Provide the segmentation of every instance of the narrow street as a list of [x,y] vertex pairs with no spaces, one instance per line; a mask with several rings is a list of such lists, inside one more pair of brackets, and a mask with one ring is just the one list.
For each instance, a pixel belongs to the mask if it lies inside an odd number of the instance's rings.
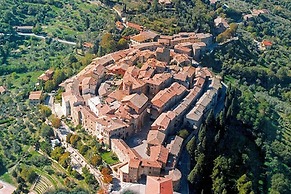
[[[64,146],[66,151],[70,153],[71,153],[71,160],[74,164],[73,166],[81,175],[82,173],[82,169],[83,167],[87,167],[90,172],[91,173],[92,173],[98,182],[101,188],[102,188],[107,191],[108,185],[104,184],[102,180],[102,176],[99,170],[95,168],[90,164],[86,162],[86,160],[79,152],[79,151],[74,148],[70,144],[66,142],[66,138],[69,133],[75,134],[75,132],[70,129],[62,120],[61,122],[61,126],[58,128],[53,128],[54,131],[56,136],[60,139],[62,147],[63,146]],[[53,114],[55,114],[54,105],[54,95],[49,95],[48,101],[47,104],[52,110]]]
[[181,186],[179,192],[182,194],[189,194],[189,189],[187,177],[190,172],[190,157],[186,149],[183,149],[182,153],[181,154],[179,162],[177,168],[178,166],[178,168],[182,174],[182,177],[180,183]]
[[74,135],[74,132],[70,130],[68,126],[63,122],[62,121],[62,126],[58,129],[53,128],[55,132],[61,141],[61,143],[65,148],[66,151],[71,153],[71,160],[78,164],[79,169],[78,167],[76,170],[80,173],[82,173],[82,169],[83,167],[87,167],[90,172],[91,173],[92,173],[98,182],[101,188],[107,189],[107,185],[104,184],[101,178],[102,176],[99,170],[95,168],[90,164],[87,163],[85,158],[79,153],[79,151],[72,147],[71,144],[67,143],[66,141],[66,137],[68,133],[73,133]]

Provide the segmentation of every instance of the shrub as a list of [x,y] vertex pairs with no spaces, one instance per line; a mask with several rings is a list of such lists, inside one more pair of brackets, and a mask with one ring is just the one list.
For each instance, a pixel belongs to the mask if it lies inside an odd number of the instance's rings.
[[189,134],[188,130],[184,129],[180,130],[177,134],[179,136],[183,138],[184,140]]

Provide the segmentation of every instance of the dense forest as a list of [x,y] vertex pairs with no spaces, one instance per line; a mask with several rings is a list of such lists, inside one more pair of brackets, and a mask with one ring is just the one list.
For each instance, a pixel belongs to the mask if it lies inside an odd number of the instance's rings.
[[[187,148],[192,157],[193,168],[188,178],[194,189],[199,193],[291,193],[290,181],[291,177],[290,136],[291,117],[290,90],[291,77],[290,48],[291,31],[287,26],[291,25],[291,21],[286,19],[290,16],[290,4],[285,1],[276,2],[266,1],[220,1],[228,4],[228,8],[217,7],[217,11],[229,21],[238,23],[238,29],[236,33],[238,39],[224,44],[214,49],[214,51],[205,55],[202,60],[202,64],[211,68],[216,72],[223,76],[225,82],[231,84],[224,111],[219,115],[210,115],[205,124],[201,129],[198,136],[189,142]],[[249,10],[262,8],[268,9],[269,14],[262,14],[247,21],[242,20],[243,14],[250,14]],[[267,40],[273,43],[271,47],[263,50],[258,43]]]

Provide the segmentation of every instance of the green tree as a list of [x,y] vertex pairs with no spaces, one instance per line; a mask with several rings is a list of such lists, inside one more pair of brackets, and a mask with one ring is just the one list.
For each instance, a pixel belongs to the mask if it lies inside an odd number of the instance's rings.
[[67,168],[70,163],[71,159],[70,158],[70,153],[68,152],[63,153],[60,157],[59,160],[60,165],[64,167],[65,168]]
[[63,148],[59,146],[57,147],[55,147],[53,151],[51,153],[51,157],[57,161],[58,161],[60,157],[61,157],[64,152],[64,148]]
[[101,46],[99,44],[98,49],[97,56],[99,57],[103,56],[103,51]]
[[237,188],[239,192],[239,194],[254,194],[254,192],[252,190],[252,183],[249,179],[246,174],[242,175],[237,181]]
[[158,10],[158,0],[153,0],[152,3],[152,10],[155,12],[159,11]]
[[102,37],[102,38],[100,42],[100,46],[104,49],[105,53],[109,53],[115,51],[116,51],[117,47],[116,41],[114,39],[111,33],[105,33]]
[[177,132],[179,133],[177,135],[183,138],[184,140],[189,134],[189,133],[187,129],[183,129]]
[[80,154],[82,154],[84,156],[88,150],[90,148],[86,145],[82,144],[82,147],[81,145],[79,152],[80,150]]
[[70,54],[68,58],[68,61],[70,64],[78,62],[78,60],[75,56],[74,54]]
[[205,155],[203,154],[199,154],[196,165],[195,166],[192,170],[188,176],[188,181],[192,184],[199,185],[202,180],[203,176],[203,166],[205,163]]
[[128,42],[125,38],[121,38],[117,43],[117,49],[120,50],[126,49],[129,48],[128,43]]
[[56,69],[53,76],[53,79],[55,87],[59,85],[63,80],[65,80],[66,77],[63,71],[64,70]]
[[80,136],[79,136],[75,134],[73,134],[70,138],[70,142],[74,148],[75,147],[77,146],[77,142],[81,139]]
[[34,181],[38,176],[34,171],[31,171],[28,176],[27,179],[29,183],[33,183]]
[[32,32],[36,34],[41,34],[42,32],[42,28],[40,24],[37,24],[33,27]]
[[59,128],[61,125],[61,119],[59,119],[56,115],[52,115],[50,118],[52,125],[54,128]]
[[24,168],[23,168],[21,172],[21,176],[24,180],[29,182],[32,183],[33,183],[33,182],[37,177],[38,176],[31,168],[27,167],[26,167]]
[[285,175],[281,173],[278,173],[273,175],[271,181],[271,189],[270,193],[273,194],[287,194],[291,192],[291,183],[289,179],[285,177]]
[[54,132],[52,128],[46,124],[42,124],[41,129],[41,136],[45,138],[47,140],[51,139],[49,138],[53,136],[54,136]]
[[40,149],[47,154],[50,155],[52,149],[50,143],[48,141],[44,141],[40,143]]
[[100,156],[99,155],[95,155],[93,156],[92,156],[90,160],[90,164],[94,165],[92,166],[97,166],[101,164],[102,160]]
[[191,159],[194,159],[195,155],[196,145],[196,138],[194,135],[188,143],[187,142],[186,148],[188,152],[191,157]]
[[228,185],[227,181],[227,178],[228,174],[226,174],[230,167],[229,164],[229,162],[226,157],[220,156],[214,160],[214,168],[213,168],[211,176],[213,184],[212,185],[212,190],[213,192],[218,194],[223,192],[224,189],[225,191]]
[[68,133],[66,137],[66,142],[69,143],[70,143],[70,138],[71,138],[73,134],[72,133]]
[[46,81],[44,85],[44,89],[46,92],[50,92],[55,88],[55,84],[53,80],[49,80],[47,81]]
[[40,113],[43,118],[48,117],[52,114],[52,112],[50,108],[44,105],[40,105],[42,104],[38,105],[38,108]]

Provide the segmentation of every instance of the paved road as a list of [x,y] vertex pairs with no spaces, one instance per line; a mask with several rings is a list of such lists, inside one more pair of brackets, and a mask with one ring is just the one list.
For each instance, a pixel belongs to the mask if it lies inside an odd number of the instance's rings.
[[107,185],[104,184],[101,178],[102,176],[99,170],[95,168],[90,164],[88,164],[83,156],[74,148],[70,144],[66,142],[66,137],[68,133],[72,133],[74,134],[76,132],[71,131],[69,127],[63,122],[62,121],[62,125],[60,128],[56,129],[54,127],[54,130],[57,135],[60,139],[63,146],[65,147],[66,151],[70,152],[71,154],[71,159],[76,166],[75,166],[77,171],[80,173],[82,173],[82,169],[83,167],[87,167],[89,169],[90,173],[92,173],[98,182],[100,186],[101,187],[106,189],[107,191]]
[[15,189],[16,191],[16,186],[15,188],[12,184],[11,186],[10,184],[0,180],[0,194],[12,194]]
[[[50,37],[39,35],[37,35],[33,33],[25,33],[17,32],[18,35],[25,36],[32,36],[37,38],[44,39],[48,38]],[[72,45],[76,45],[76,43],[74,42],[64,40],[57,38],[51,38],[55,41],[57,41],[61,43]]]
[[182,175],[182,177],[180,183],[180,191],[178,191],[182,194],[189,194],[189,190],[187,177],[190,172],[190,157],[186,149],[182,149],[184,150],[182,151],[178,165],[178,169],[179,169]]
[[[65,142],[63,142],[61,143],[65,146],[66,150],[67,151],[71,153],[71,159],[77,161],[80,166],[83,167],[87,167],[89,169],[90,173],[92,173],[95,177],[99,183],[100,186],[103,187],[105,186],[102,180],[101,179],[102,176],[100,172],[95,168],[91,165],[87,163],[85,159],[78,151],[79,150],[74,149],[71,145]],[[82,169],[81,167],[80,170]]]
[[214,115],[216,115],[220,113],[220,111],[222,111],[223,110],[226,96],[227,89],[228,87],[223,81],[222,84],[221,95],[217,102],[217,104],[214,110]]

